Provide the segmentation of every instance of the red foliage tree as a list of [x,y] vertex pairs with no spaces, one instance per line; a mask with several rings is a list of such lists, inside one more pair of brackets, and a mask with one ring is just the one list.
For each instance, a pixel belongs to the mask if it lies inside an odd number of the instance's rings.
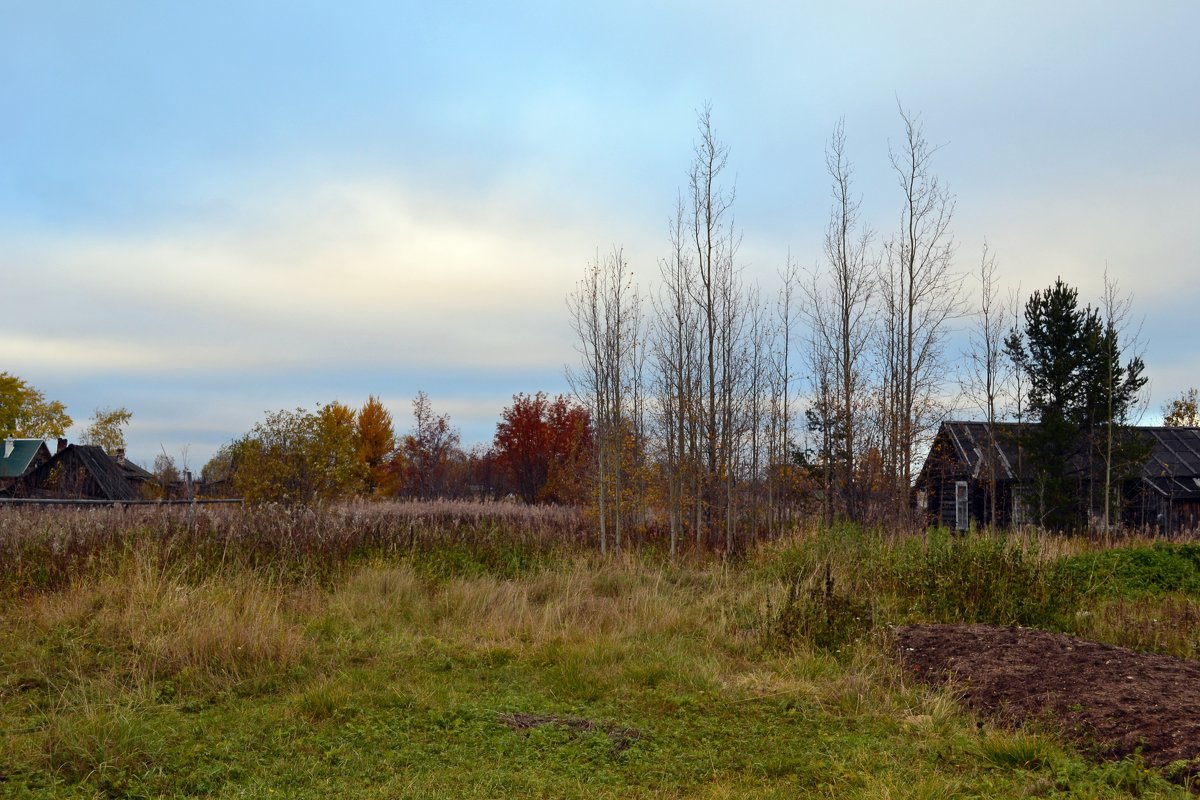
[[512,405],[504,409],[497,427],[493,445],[497,464],[506,474],[515,490],[527,502],[580,502],[583,498],[584,477],[592,443],[591,421],[586,409],[560,395],[551,402],[543,392],[530,396],[522,393],[514,396]]
[[464,460],[460,447],[460,436],[458,430],[452,427],[448,415],[435,415],[429,397],[423,392],[419,392],[413,402],[414,425],[409,434],[403,437],[398,453],[393,462],[403,473],[405,489],[412,496],[424,499],[449,496],[454,493],[453,478],[454,467]]

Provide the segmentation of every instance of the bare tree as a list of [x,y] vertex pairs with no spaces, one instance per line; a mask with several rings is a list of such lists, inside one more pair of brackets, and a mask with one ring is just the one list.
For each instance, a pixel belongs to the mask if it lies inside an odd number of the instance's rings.
[[690,287],[696,280],[694,263],[688,241],[684,202],[679,198],[669,230],[670,256],[660,261],[660,288],[653,304],[655,314],[652,349],[656,371],[656,402],[665,466],[670,534],[670,551],[673,558],[677,553],[685,515],[685,488],[688,474],[694,473],[695,456],[693,435],[698,388],[699,368],[697,363],[699,327],[698,307],[691,300]]
[[[1148,396],[1142,391],[1148,381],[1143,375],[1142,345],[1140,341],[1141,324],[1132,324],[1132,296],[1122,292],[1116,280],[1111,278],[1106,265],[1100,305],[1104,320],[1101,348],[1104,374],[1100,376],[1103,382],[1102,397],[1105,409],[1105,417],[1101,458],[1104,470],[1104,491],[1103,528],[1106,534],[1110,531],[1110,513],[1114,503],[1113,488],[1113,472],[1132,457],[1135,461],[1141,454],[1138,448],[1123,440],[1122,431],[1132,417],[1139,417],[1144,412]],[[1133,353],[1126,365],[1120,364],[1120,356],[1127,352]],[[1122,338],[1127,340],[1123,347],[1118,343]]]
[[741,289],[735,262],[739,240],[731,217],[735,191],[722,186],[721,178],[728,159],[728,147],[715,137],[709,106],[699,113],[698,124],[699,135],[689,176],[691,211],[691,238],[694,249],[696,281],[691,295],[698,308],[700,321],[701,389],[697,406],[699,421],[698,432],[704,460],[702,479],[697,489],[703,508],[697,507],[697,537],[702,536],[702,528],[713,535],[720,515],[719,498],[724,481],[725,535],[727,546],[733,547],[733,520],[731,507],[734,431],[734,402],[742,322]]
[[768,376],[770,400],[767,434],[767,478],[768,534],[773,536],[782,515],[777,499],[781,494],[779,483],[789,463],[792,437],[791,401],[794,376],[791,359],[793,355],[792,340],[796,323],[796,308],[799,277],[797,268],[789,252],[784,266],[779,275],[780,283],[775,305],[775,317],[774,345],[771,349]]
[[[1009,292],[1006,311],[1009,327],[1003,343],[1003,349],[1011,379],[1010,389],[1007,395],[1011,412],[1017,424],[1015,473],[1018,487],[1025,484],[1024,455],[1025,424],[1028,407],[1028,387],[1024,370],[1021,365],[1024,354],[1023,321],[1023,309],[1025,304],[1019,286]],[[1017,494],[1013,499],[1013,523],[1024,522],[1025,499]]]
[[990,513],[990,524],[995,525],[997,518],[997,482],[998,476],[996,423],[1000,420],[1004,393],[1012,372],[1012,363],[1003,357],[1004,338],[1007,326],[1007,314],[999,299],[996,261],[985,240],[978,275],[980,287],[979,304],[975,312],[975,322],[969,333],[969,350],[964,354],[966,362],[962,382],[962,391],[983,414],[987,425],[988,447],[982,466],[987,483]]
[[630,421],[626,404],[627,398],[641,391],[630,382],[640,378],[640,370],[633,367],[641,323],[641,302],[622,250],[615,247],[603,261],[598,256],[587,268],[584,276],[567,300],[582,365],[577,370],[568,369],[567,377],[577,398],[587,407],[594,421],[596,445],[595,480],[601,553],[608,551],[608,526],[612,522],[614,547],[619,550],[622,545],[624,471]]
[[956,205],[953,196],[932,171],[933,158],[939,148],[931,146],[925,138],[919,117],[899,108],[906,133],[900,148],[890,150],[890,160],[903,195],[898,232],[885,244],[883,307],[885,318],[884,372],[889,420],[885,427],[887,459],[894,464],[896,490],[906,496],[911,483],[913,467],[921,446],[929,441],[945,412],[944,388],[951,373],[945,356],[951,321],[963,313],[962,277],[953,272],[954,240],[949,228]]
[[[836,482],[842,498],[842,508],[849,518],[859,520],[863,512],[861,493],[856,471],[868,389],[865,356],[874,323],[872,304],[875,266],[869,248],[873,233],[859,222],[861,201],[852,194],[852,167],[846,153],[845,125],[839,120],[826,149],[826,165],[832,181],[833,204],[823,243],[829,271],[824,279],[814,272],[806,288],[810,333],[810,363],[813,374],[814,408],[810,409],[810,425],[818,425],[823,441],[823,456],[826,466],[827,504]],[[833,506],[827,506],[826,517],[832,517]]]

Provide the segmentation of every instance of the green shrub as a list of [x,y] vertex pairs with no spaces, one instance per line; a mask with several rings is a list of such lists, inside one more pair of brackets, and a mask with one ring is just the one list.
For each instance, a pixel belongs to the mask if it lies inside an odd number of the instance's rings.
[[1200,544],[1181,544],[1157,543],[1152,545],[1084,553],[1064,559],[1061,566],[1076,582],[1087,587],[1090,594],[1105,597],[1159,597],[1174,593],[1200,595]]
[[1059,628],[1066,624],[1078,605],[1079,593],[1074,576],[1057,565],[1041,559],[1035,549],[1000,536],[982,535],[951,535],[944,530],[930,533],[926,543],[912,539],[897,548],[891,566],[890,585],[896,595],[909,603],[912,612],[937,622],[965,622]]
[[867,600],[840,589],[835,584],[830,565],[826,562],[823,578],[818,579],[820,573],[805,575],[796,571],[786,581],[786,592],[777,609],[773,609],[769,603],[765,617],[766,631],[769,641],[777,645],[793,645],[799,642],[806,642],[820,649],[838,651],[871,630],[875,621],[874,609]]

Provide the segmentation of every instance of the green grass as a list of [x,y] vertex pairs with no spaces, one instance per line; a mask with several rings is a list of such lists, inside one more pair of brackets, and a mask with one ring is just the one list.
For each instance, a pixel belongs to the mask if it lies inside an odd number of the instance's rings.
[[1159,597],[1177,593],[1200,597],[1200,543],[1156,543],[1151,545],[1087,552],[1065,559],[1063,566],[1095,595],[1110,598],[1128,598]]
[[[382,536],[334,570],[307,567],[304,544],[271,545],[292,554],[287,572],[239,556],[233,569],[164,554],[161,536],[77,568],[70,582],[21,594],[0,607],[0,798],[155,797],[579,797],[842,797],[850,798],[1191,796],[1135,762],[1095,765],[1049,734],[995,729],[960,710],[950,694],[910,683],[885,655],[886,624],[917,619],[1052,611],[1067,620],[1087,604],[1084,594],[1070,594],[1070,608],[1047,605],[1060,557],[1014,542],[973,539],[896,541],[851,529],[813,532],[765,548],[738,564],[695,555],[674,564],[653,553],[603,560],[576,548],[507,544],[498,531],[476,523],[447,552],[409,543],[390,552]],[[1034,593],[1037,602],[981,599],[985,591]],[[515,717],[543,721],[521,729],[510,724]],[[322,558],[332,545],[311,547]]]

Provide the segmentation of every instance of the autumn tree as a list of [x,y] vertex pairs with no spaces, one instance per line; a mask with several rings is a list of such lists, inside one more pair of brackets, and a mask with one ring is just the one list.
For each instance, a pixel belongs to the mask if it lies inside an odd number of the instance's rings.
[[1197,389],[1193,387],[1186,390],[1163,406],[1163,425],[1170,427],[1200,427],[1200,400]]
[[171,456],[163,452],[155,456],[152,470],[155,480],[153,486],[144,487],[157,499],[166,499],[170,497],[172,487],[179,483],[182,478],[175,459]]
[[114,454],[119,450],[123,450],[126,446],[124,430],[132,418],[132,413],[123,407],[117,408],[97,408],[88,426],[81,436],[81,443],[87,445],[94,445],[103,448],[108,454]]
[[497,427],[493,447],[498,465],[506,474],[519,495],[528,503],[539,501],[561,502],[578,499],[579,473],[587,467],[586,461],[590,456],[592,436],[589,417],[585,408],[560,395],[552,401],[541,391],[532,396],[523,394],[514,395],[512,404],[504,409]]
[[399,449],[402,459],[404,489],[411,496],[426,499],[444,496],[450,485],[451,469],[461,457],[459,432],[451,426],[449,415],[435,415],[429,396],[421,390],[413,400],[413,426],[408,434],[404,436]]
[[0,438],[19,438],[42,439],[63,437],[73,421],[60,401],[48,401],[42,392],[18,377],[5,372],[0,372]]
[[395,480],[396,470],[392,468],[391,461],[396,445],[392,416],[377,397],[371,395],[354,417],[359,458],[367,468],[367,489],[374,494],[393,494],[398,487]]
[[365,466],[359,458],[353,410],[335,401],[313,412],[302,409],[270,413],[247,434],[230,445],[230,469],[234,492],[251,502],[278,502],[288,504],[307,504],[350,496],[362,490],[366,476]]
[[227,444],[220,447],[201,469],[201,482],[208,487],[227,482],[232,477],[232,446]]

